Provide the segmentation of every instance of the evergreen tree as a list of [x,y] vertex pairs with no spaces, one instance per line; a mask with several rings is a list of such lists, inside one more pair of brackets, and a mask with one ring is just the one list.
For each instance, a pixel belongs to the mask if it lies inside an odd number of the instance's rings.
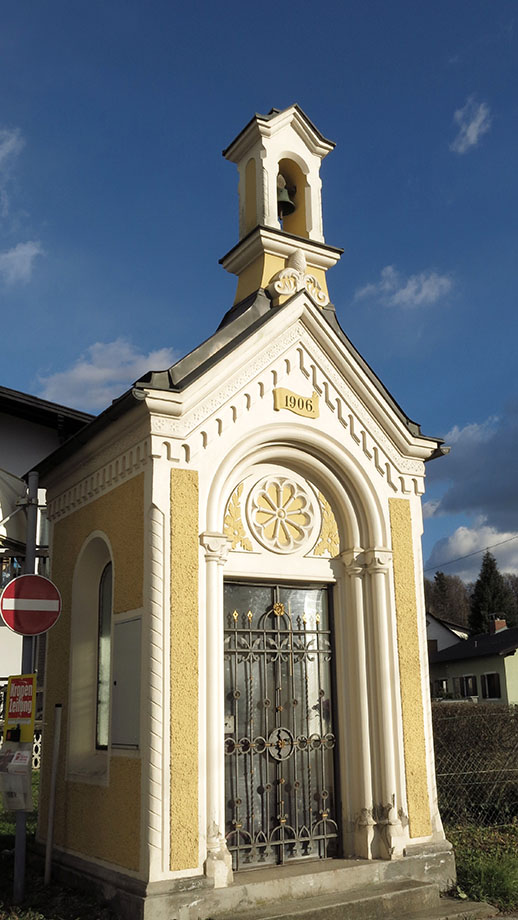
[[470,607],[469,594],[466,586],[460,577],[455,575],[447,575],[438,571],[435,575],[433,582],[425,577],[425,594],[426,610],[437,617],[462,626],[467,626]]
[[497,613],[507,620],[509,626],[515,625],[517,618],[517,602],[512,590],[503,575],[499,572],[495,557],[487,550],[484,555],[479,575],[474,587],[471,599],[471,606],[469,622],[470,627],[477,633],[485,633],[489,631],[490,616]]

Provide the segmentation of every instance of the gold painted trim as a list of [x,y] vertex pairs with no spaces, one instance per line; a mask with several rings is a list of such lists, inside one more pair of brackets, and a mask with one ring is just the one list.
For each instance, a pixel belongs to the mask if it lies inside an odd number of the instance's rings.
[[331,558],[338,555],[340,551],[340,545],[338,529],[335,517],[329,503],[323,494],[319,491],[318,496],[320,504],[322,516],[322,521],[320,533],[318,541],[313,552],[314,556],[321,556],[328,552]]
[[199,838],[198,829],[198,582],[198,508],[199,506],[197,471],[172,469],[171,474],[171,642],[170,646],[171,678],[171,716],[170,739],[171,745],[170,870],[175,871],[194,868],[198,865]]
[[403,499],[391,498],[389,504],[392,540],[401,697],[403,729],[404,753],[410,838],[428,836],[432,833],[427,775],[427,767],[418,627],[417,620],[417,604],[410,501]]
[[252,542],[248,539],[243,523],[241,513],[241,506],[240,502],[243,489],[243,483],[240,483],[232,494],[227,505],[224,521],[223,531],[225,535],[231,542],[231,550],[241,549],[248,552],[253,552]]
[[319,399],[318,394],[314,390],[311,397],[306,397],[296,393],[286,388],[273,388],[274,406],[274,410],[277,411],[285,409],[298,415],[312,419],[319,418]]

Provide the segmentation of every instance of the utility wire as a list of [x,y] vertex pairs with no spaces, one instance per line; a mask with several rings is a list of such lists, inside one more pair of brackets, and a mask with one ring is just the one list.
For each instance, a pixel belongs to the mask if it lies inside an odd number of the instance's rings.
[[485,552],[490,549],[505,544],[514,540],[518,539],[518,533],[512,537],[494,544],[487,546],[486,547],[446,562],[428,567],[423,570],[425,572],[434,570],[438,571],[447,566],[471,557],[478,554]]

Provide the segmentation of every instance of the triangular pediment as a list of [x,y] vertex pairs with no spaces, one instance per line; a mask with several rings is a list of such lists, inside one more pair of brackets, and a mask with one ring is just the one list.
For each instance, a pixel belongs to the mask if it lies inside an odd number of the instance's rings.
[[[342,443],[396,488],[400,488],[400,477],[422,475],[422,463],[438,448],[438,440],[421,436],[418,426],[410,421],[338,327],[334,329],[306,292],[300,292],[280,308],[269,311],[258,317],[234,339],[228,338],[219,349],[209,348],[202,354],[198,369],[191,363],[184,385],[168,390],[147,390],[153,415],[152,430],[155,434],[184,440],[186,453],[192,460],[199,451],[210,450],[223,437],[227,448],[255,426],[281,431],[295,425],[306,425]],[[138,383],[146,392],[146,381]]]

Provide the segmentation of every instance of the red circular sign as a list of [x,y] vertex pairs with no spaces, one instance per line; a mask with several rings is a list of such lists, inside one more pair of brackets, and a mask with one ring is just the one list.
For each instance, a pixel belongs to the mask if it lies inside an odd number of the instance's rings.
[[48,579],[39,575],[29,574],[17,577],[7,584],[0,597],[0,614],[5,624],[15,633],[28,636],[38,635],[47,631],[56,623],[61,611],[61,596],[56,586]]

